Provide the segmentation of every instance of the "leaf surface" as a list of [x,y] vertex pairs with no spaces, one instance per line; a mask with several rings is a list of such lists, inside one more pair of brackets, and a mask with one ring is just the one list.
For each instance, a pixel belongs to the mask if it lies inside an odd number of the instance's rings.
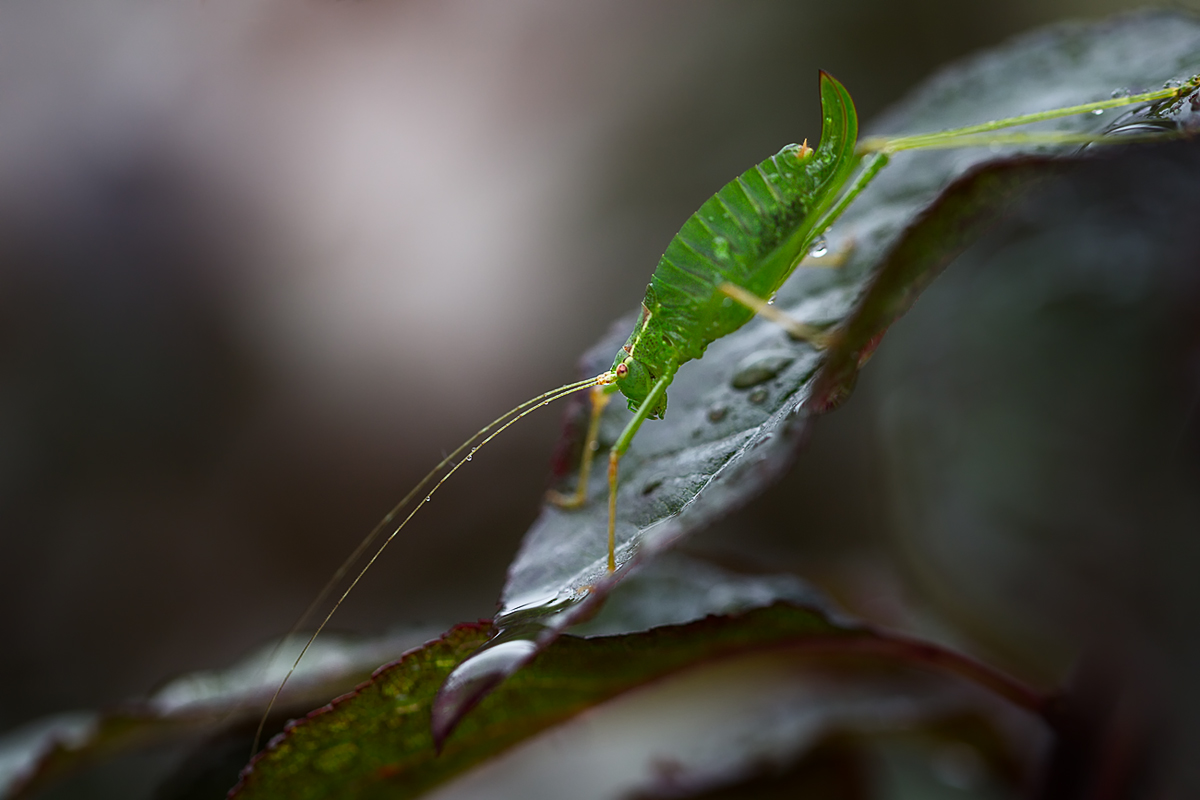
[[[747,501],[786,470],[814,417],[837,406],[851,392],[856,375],[887,329],[949,261],[1001,215],[1010,199],[1033,180],[1066,168],[1078,147],[1028,145],[900,153],[828,233],[831,252],[849,254],[841,269],[798,269],[776,298],[776,305],[806,323],[839,328],[838,345],[824,352],[793,342],[774,324],[759,319],[711,345],[704,358],[683,367],[669,389],[670,403],[667,419],[645,424],[623,461],[617,507],[618,572],[606,573],[606,478],[601,469],[592,478],[587,506],[575,512],[545,505],[511,567],[492,644],[529,641],[525,659],[513,658],[490,685],[477,684],[481,696],[572,624],[589,617],[630,568],[668,549],[683,537]],[[1148,12],[1098,24],[1057,26],[946,69],[883,119],[871,133],[894,135],[927,132],[1109,98],[1116,92],[1148,89],[1200,72],[1200,25],[1193,16]],[[1032,129],[1091,135],[1136,123],[1136,109],[1081,115],[1041,123]],[[586,375],[604,371],[629,332],[633,317],[622,321],[582,360]],[[610,403],[601,423],[601,450],[613,443],[630,415],[621,403]],[[475,701],[460,697],[440,714],[439,728],[446,732]],[[572,441],[577,448],[583,426],[576,426]],[[1168,112],[1185,113],[1178,104]]]

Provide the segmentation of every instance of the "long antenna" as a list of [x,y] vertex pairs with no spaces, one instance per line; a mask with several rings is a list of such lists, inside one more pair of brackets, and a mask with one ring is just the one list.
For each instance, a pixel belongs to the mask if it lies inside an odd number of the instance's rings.
[[[595,377],[562,386],[532,398],[505,413],[475,433],[427,473],[416,486],[389,511],[338,569],[284,639],[290,637],[325,599],[377,537],[420,492],[452,461],[454,465],[430,488],[423,501],[417,504],[392,531],[354,578],[305,644],[274,693],[258,725],[251,751],[251,757],[256,753],[266,721],[285,686],[312,645],[350,593],[391,542],[440,487],[481,448],[513,424],[535,410],[584,389],[613,382],[614,376],[606,372]],[[282,640],[272,653],[271,660],[282,644]],[[471,451],[464,457],[459,458],[469,446]],[[487,434],[476,446],[471,444]]]

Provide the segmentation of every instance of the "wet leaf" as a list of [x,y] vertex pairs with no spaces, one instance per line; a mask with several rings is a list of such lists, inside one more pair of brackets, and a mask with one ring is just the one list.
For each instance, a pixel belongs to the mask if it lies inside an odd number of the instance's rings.
[[435,694],[448,672],[487,639],[492,632],[487,624],[458,627],[435,642],[378,671],[370,682],[294,724],[248,767],[233,796],[241,798],[413,798],[543,730],[622,693],[688,667],[737,655],[783,648],[812,655],[880,659],[885,663],[944,668],[1020,700],[1019,704],[1038,711],[1046,701],[973,662],[937,647],[885,635],[863,627],[836,623],[819,610],[776,603],[735,616],[709,617],[684,625],[660,627],[639,633],[591,638],[562,636],[482,702],[446,740],[440,754],[434,750],[430,723]]
[[[545,506],[511,568],[493,644],[509,647],[511,672],[570,625],[590,616],[628,570],[748,500],[787,468],[813,417],[838,405],[852,389],[857,372],[887,329],[947,262],[999,216],[1014,193],[1033,179],[1064,168],[1066,161],[1045,159],[1079,149],[1026,146],[900,153],[828,234],[830,251],[848,254],[842,269],[800,269],[777,296],[777,306],[807,323],[839,327],[843,334],[837,346],[823,353],[793,342],[773,324],[759,319],[712,345],[703,359],[685,365],[670,388],[667,419],[645,424],[621,465],[621,488],[618,498],[618,573],[606,574],[606,485],[602,469],[593,476],[588,506],[576,512]],[[945,70],[873,128],[875,135],[925,132],[1112,97],[1114,91],[1153,88],[1200,71],[1200,24],[1190,16],[1154,12],[1099,24],[1055,27]],[[1041,123],[1040,129],[1090,134],[1132,124],[1127,112],[1114,111]],[[632,318],[623,321],[583,359],[584,372],[593,375],[605,369],[630,330]],[[750,388],[739,377],[740,366],[770,352],[776,374]],[[622,403],[611,403],[601,424],[601,446],[610,446],[630,416]],[[466,704],[448,708],[438,728],[449,731]],[[516,641],[529,642],[522,658],[511,658]]]

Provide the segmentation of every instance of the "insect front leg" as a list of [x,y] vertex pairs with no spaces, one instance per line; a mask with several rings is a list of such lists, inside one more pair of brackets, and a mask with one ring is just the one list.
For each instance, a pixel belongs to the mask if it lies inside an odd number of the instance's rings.
[[602,413],[616,388],[613,384],[594,386],[590,393],[591,407],[589,423],[582,453],[577,488],[573,493],[568,494],[552,490],[547,493],[547,501],[561,508],[574,509],[581,507],[586,502],[588,485],[591,469],[595,454],[599,447],[598,434]]
[[800,321],[781,311],[747,290],[730,282],[725,282],[718,287],[719,292],[750,309],[759,315],[779,325],[793,339],[807,342],[817,349],[826,349],[834,342],[834,335],[817,327]]
[[677,369],[677,364],[671,363],[668,367],[664,375],[657,381],[619,437],[610,452],[608,474],[609,493],[608,516],[608,570],[610,574],[616,570],[615,553],[615,521],[617,501],[618,473],[620,459],[628,449],[633,439],[643,423],[649,416],[652,410],[658,406]]

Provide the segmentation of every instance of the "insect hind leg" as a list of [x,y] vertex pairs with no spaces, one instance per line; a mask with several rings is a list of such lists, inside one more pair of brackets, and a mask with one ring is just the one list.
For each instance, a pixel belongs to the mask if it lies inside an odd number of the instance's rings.
[[832,333],[807,323],[802,322],[781,311],[758,296],[737,285],[727,282],[718,287],[719,292],[783,328],[790,338],[808,343],[818,349],[825,349],[833,344],[834,338]]

